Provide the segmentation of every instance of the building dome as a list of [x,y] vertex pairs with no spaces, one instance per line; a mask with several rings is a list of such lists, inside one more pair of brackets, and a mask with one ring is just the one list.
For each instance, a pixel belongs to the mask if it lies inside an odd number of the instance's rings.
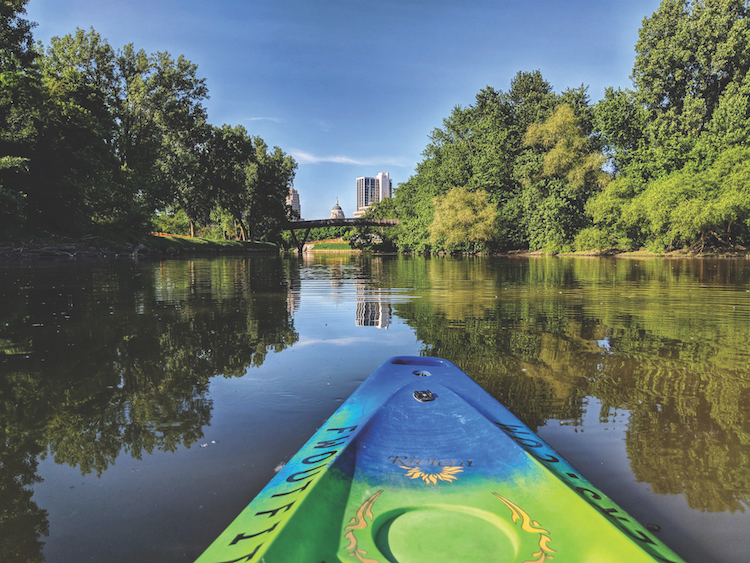
[[338,199],[337,199],[335,204],[330,213],[329,216],[330,219],[344,219],[345,217],[344,213],[341,207],[339,206]]

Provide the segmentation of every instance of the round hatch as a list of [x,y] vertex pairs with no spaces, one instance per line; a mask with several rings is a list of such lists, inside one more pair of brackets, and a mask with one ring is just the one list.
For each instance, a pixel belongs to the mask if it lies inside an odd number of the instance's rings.
[[465,512],[437,507],[429,507],[408,511],[398,516],[386,524],[378,531],[377,538],[378,547],[394,563],[454,563],[458,561],[462,563],[499,563],[515,561],[518,555],[520,540],[512,528],[502,526],[502,521],[493,522],[479,516]]

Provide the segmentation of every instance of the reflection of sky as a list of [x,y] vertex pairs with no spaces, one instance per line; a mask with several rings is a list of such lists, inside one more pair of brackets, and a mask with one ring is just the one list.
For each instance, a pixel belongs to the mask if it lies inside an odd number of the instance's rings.
[[[403,346],[405,332],[409,335],[408,341],[414,341],[414,331],[393,315],[392,306],[393,301],[404,302],[411,298],[402,291],[392,291],[386,292],[363,290],[362,286],[356,287],[352,280],[339,280],[340,284],[333,288],[316,282],[302,282],[301,295],[299,306],[295,313],[295,328],[301,337],[295,347],[312,345],[332,345],[357,344],[380,347]],[[369,324],[362,322],[363,310],[368,307],[381,321],[380,328],[387,328],[392,337],[382,331],[372,332],[373,327],[378,328],[378,324]],[[398,354],[386,352],[389,357]]]
[[[393,321],[393,304],[404,303],[415,298],[404,289],[396,288],[383,289],[373,286],[364,279],[361,270],[357,266],[341,263],[328,266],[318,263],[311,263],[300,272],[300,290],[295,290],[293,298],[294,304],[295,327],[299,329],[298,322],[304,322],[304,315],[313,316],[312,322],[339,309],[345,314],[351,314],[355,327],[375,327],[379,329],[388,329]],[[351,332],[339,339],[340,343],[353,343]],[[299,345],[303,345],[306,341],[301,333]]]

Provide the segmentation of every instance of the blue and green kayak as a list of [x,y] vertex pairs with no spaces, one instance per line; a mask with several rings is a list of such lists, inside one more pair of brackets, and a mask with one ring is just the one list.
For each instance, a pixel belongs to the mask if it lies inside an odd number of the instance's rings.
[[531,563],[678,562],[683,560],[632,518],[455,365],[443,359],[424,357],[393,357],[372,373],[215,541],[197,561],[201,563],[255,562],[274,563],[421,563],[456,562]]

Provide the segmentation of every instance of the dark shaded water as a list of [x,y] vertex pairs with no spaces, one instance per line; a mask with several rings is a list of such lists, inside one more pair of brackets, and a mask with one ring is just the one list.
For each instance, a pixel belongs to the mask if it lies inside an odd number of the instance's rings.
[[689,562],[746,561],[750,541],[750,261],[635,259],[469,259],[319,255],[302,259],[271,256],[139,263],[0,265],[0,560],[6,562],[193,561],[364,378],[391,355],[426,354],[448,358],[469,373],[635,518],[661,526],[659,537]]

